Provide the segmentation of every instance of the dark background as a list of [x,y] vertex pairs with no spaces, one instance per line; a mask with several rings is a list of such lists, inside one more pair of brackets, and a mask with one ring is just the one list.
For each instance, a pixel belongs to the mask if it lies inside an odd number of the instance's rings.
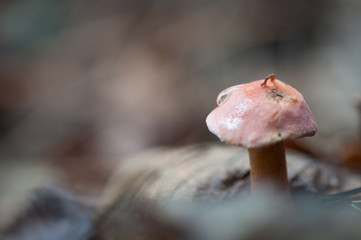
[[[216,105],[215,100],[218,93],[228,86],[260,79],[271,73],[298,89],[304,96],[315,116],[319,127],[317,136],[300,141],[320,155],[331,157],[340,139],[357,136],[359,132],[357,110],[352,106],[353,98],[361,90],[361,2],[349,0],[306,0],[302,1],[234,0],[183,1],[179,0],[127,1],[106,0],[98,1],[17,0],[0,2],[0,208],[1,224],[28,189],[43,183],[61,183],[77,191],[96,193],[101,190],[113,168],[126,157],[149,147],[167,145],[176,146],[218,139],[206,130],[205,117]],[[13,197],[12,192],[21,197]]]

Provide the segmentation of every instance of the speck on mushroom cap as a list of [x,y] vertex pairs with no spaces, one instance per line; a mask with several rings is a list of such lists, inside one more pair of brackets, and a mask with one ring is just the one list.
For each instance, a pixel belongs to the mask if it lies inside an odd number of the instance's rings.
[[207,125],[210,131],[219,137],[221,140],[230,144],[242,146],[246,148],[260,147],[288,139],[293,139],[308,136],[313,136],[317,130],[317,126],[313,115],[301,94],[295,89],[289,85],[279,80],[275,79],[274,81],[268,81],[265,85],[261,86],[264,80],[258,80],[250,83],[237,85],[224,90],[218,95],[217,100],[218,107],[213,110],[208,116],[206,120]]

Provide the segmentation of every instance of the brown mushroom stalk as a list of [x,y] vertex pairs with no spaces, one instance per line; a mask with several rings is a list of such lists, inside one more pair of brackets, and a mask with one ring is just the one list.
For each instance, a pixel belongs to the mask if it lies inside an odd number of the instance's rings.
[[277,143],[273,144],[262,147],[248,149],[250,159],[251,173],[251,188],[253,191],[262,188],[267,181],[274,182],[278,186],[281,191],[288,193],[290,192],[289,187],[287,175],[287,171],[285,154],[284,145],[282,141]]
[[219,137],[221,141],[234,145],[241,146],[248,149],[250,158],[251,172],[251,190],[256,191],[257,189],[264,188],[265,183],[275,183],[278,188],[290,196],[290,192],[287,177],[287,171],[283,141],[308,136],[313,136],[317,130],[317,126],[314,118],[302,95],[295,89],[289,85],[275,78],[274,73],[264,79],[244,84],[237,85],[224,90],[218,95],[217,100],[218,107],[213,110],[208,116],[206,120],[207,125],[210,131]]

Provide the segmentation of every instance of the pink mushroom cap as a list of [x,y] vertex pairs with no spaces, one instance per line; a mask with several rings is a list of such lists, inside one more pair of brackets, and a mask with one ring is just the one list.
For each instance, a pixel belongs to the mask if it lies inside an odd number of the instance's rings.
[[317,130],[317,125],[313,115],[303,97],[298,91],[289,85],[277,79],[268,81],[262,86],[263,80],[259,80],[252,82],[238,85],[225,89],[218,95],[217,100],[218,107],[213,110],[208,116],[206,120],[207,125],[210,131],[219,137],[221,141],[234,145],[238,145],[247,148],[252,148],[266,146],[283,140],[299,138],[307,136],[313,136]]

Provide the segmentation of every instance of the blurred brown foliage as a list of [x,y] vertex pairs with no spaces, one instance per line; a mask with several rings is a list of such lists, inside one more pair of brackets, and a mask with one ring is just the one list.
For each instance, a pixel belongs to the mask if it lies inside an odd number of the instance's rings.
[[[98,193],[102,189],[114,167],[126,157],[146,148],[163,145],[183,145],[217,139],[208,132],[204,121],[206,116],[215,105],[215,99],[219,91],[229,86],[262,78],[273,71],[278,78],[296,87],[305,97],[318,122],[319,131],[316,137],[303,140],[295,147],[314,156],[341,161],[335,152],[339,138],[355,136],[358,126],[357,111],[351,106],[349,96],[360,90],[361,31],[359,27],[361,4],[356,1],[324,0],[289,1],[285,0],[269,1],[265,0],[245,1],[224,0],[166,1],[162,0],[144,1],[109,0],[99,1],[18,0],[0,2],[0,160],[1,168],[12,172],[13,177],[25,170],[28,177],[41,173],[45,176],[41,182],[55,181],[80,192]],[[38,178],[27,178],[29,186],[39,185]],[[21,180],[14,188],[23,189]],[[11,178],[6,175],[3,181],[8,182]],[[23,169],[29,165],[35,167]]]

